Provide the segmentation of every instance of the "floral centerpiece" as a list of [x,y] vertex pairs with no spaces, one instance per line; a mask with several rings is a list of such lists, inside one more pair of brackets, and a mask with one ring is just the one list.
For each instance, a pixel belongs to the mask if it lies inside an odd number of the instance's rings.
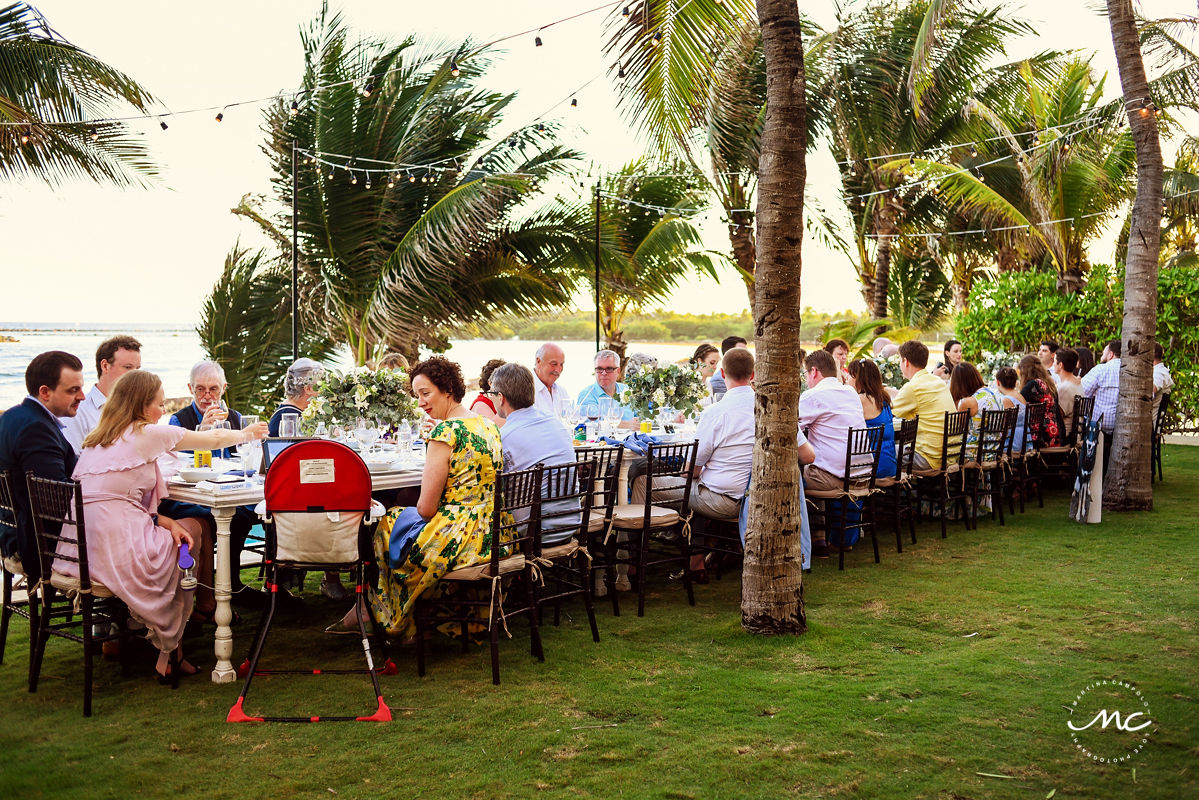
[[390,369],[372,370],[366,367],[358,367],[344,373],[331,371],[314,387],[318,393],[302,414],[302,428],[310,436],[322,421],[330,429],[335,426],[352,427],[359,417],[377,421],[384,429],[393,429],[401,423],[415,421],[419,418],[417,405],[409,390],[409,379],[405,371]]
[[984,350],[981,358],[976,365],[983,379],[989,384],[995,380],[996,374],[1000,369],[1007,367],[1015,368],[1022,355],[1000,351],[995,352]]
[[620,396],[621,403],[631,408],[638,417],[644,419],[651,418],[664,407],[674,408],[691,417],[699,410],[699,402],[708,393],[703,379],[695,369],[688,365],[671,364],[657,369],[643,369],[626,377],[627,388]]
[[900,357],[896,355],[885,357],[876,355],[872,359],[879,370],[884,386],[899,389],[906,383],[900,364]]

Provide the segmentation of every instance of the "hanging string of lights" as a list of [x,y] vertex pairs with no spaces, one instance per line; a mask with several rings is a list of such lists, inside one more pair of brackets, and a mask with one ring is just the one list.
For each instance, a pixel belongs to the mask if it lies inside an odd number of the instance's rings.
[[[88,133],[94,139],[98,138],[100,127],[117,123],[156,119],[163,130],[169,129],[166,119],[201,113],[217,112],[214,118],[217,123],[223,122],[226,111],[244,106],[291,99],[290,111],[293,115],[299,112],[299,100],[307,96],[347,86],[361,87],[363,94],[368,97],[376,88],[374,81],[394,73],[449,59],[451,72],[456,76],[459,70],[459,61],[503,42],[533,33],[537,33],[579,18],[620,5],[620,0],[606,3],[551,21],[540,26],[490,40],[474,48],[470,53],[459,55],[457,50],[433,54],[414,64],[408,64],[388,70],[378,76],[368,75],[355,77],[309,89],[283,92],[256,98],[173,111],[168,108],[164,111],[122,116],[70,121],[50,121],[6,120],[0,121],[0,127],[16,127],[24,129],[21,135],[23,145],[32,138],[34,127],[89,127]],[[541,47],[542,41],[538,34],[535,44]]]

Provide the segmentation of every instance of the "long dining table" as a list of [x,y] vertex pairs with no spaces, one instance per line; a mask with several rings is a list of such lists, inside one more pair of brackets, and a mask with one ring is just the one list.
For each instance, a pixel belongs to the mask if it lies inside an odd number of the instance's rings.
[[[212,681],[219,684],[233,682],[238,675],[232,662],[233,648],[230,567],[231,558],[230,523],[236,509],[242,506],[254,506],[264,499],[262,479],[251,479],[233,488],[202,488],[204,484],[190,484],[168,481],[168,497],[177,501],[193,503],[210,508],[216,521],[215,595],[216,599],[214,652],[216,656],[216,664],[212,672]],[[371,472],[372,490],[381,490],[420,487],[423,464],[407,469],[389,469]]]

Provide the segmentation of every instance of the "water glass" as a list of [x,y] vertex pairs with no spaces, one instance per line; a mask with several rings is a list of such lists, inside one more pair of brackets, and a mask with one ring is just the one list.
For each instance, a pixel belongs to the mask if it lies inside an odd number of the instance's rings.
[[248,429],[259,423],[260,417],[256,415],[241,415],[241,429]]
[[300,416],[293,413],[280,417],[279,434],[281,438],[295,438],[300,436]]
[[354,433],[357,440],[362,450],[363,455],[369,453],[374,444],[377,440],[379,434],[377,426],[373,420],[366,418],[359,418]]
[[403,422],[398,425],[397,436],[397,454],[401,463],[406,465],[412,461],[413,436],[411,429],[408,424]]

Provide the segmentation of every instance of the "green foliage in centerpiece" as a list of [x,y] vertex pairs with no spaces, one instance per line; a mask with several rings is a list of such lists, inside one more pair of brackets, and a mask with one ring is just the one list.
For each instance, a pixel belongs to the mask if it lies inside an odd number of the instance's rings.
[[897,354],[888,357],[876,356],[872,359],[879,369],[884,386],[899,389],[907,382],[903,375],[900,363],[900,358]]
[[997,372],[1001,369],[1007,367],[1015,368],[1023,354],[1019,353],[1011,353],[1003,351],[995,351],[983,350],[981,360],[975,365],[983,379],[989,383],[994,382]]
[[383,427],[393,427],[402,422],[411,422],[420,418],[416,402],[409,391],[410,383],[407,374],[401,370],[385,369],[374,371],[364,366],[342,373],[330,370],[316,387],[319,394],[302,414],[302,425],[306,433],[311,434],[322,421],[331,429],[335,424],[343,427],[352,426],[360,416],[376,421]]
[[696,370],[689,366],[672,364],[661,368],[641,371],[635,374],[626,376],[627,389],[621,394],[620,401],[631,408],[640,419],[650,418],[663,407],[670,407],[682,411],[689,416],[695,415],[699,408],[699,401],[708,393],[703,379]]

